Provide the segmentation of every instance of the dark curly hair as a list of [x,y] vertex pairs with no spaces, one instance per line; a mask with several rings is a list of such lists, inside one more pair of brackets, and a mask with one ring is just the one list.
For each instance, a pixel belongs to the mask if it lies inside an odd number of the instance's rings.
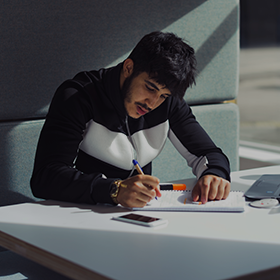
[[182,99],[187,88],[195,84],[196,70],[196,61],[194,49],[176,35],[172,33],[165,33],[158,31],[156,31],[144,36],[135,47],[130,54],[128,58],[132,59],[134,63],[133,72],[133,78],[143,72],[147,72],[150,78],[154,79],[158,84],[166,86],[170,91],[172,95],[177,96]]

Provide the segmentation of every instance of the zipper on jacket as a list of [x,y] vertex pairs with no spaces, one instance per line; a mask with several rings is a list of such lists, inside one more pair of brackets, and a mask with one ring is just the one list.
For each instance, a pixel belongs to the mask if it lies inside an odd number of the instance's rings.
[[[138,160],[137,157],[137,148],[134,142],[130,132],[128,121],[128,115],[126,115],[125,122],[128,135],[129,141],[130,141],[132,146],[132,150],[133,158],[131,160],[131,164],[133,159]],[[134,165],[128,177],[129,179],[133,173],[135,169]]]

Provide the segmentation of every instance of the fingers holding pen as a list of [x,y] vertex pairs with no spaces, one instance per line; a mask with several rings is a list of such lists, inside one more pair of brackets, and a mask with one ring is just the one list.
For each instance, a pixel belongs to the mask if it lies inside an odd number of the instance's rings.
[[124,180],[123,179],[121,186],[124,185],[127,187],[121,187],[117,198],[118,202],[122,205],[126,207],[143,207],[150,201],[156,197],[154,196],[161,196],[159,189],[159,180],[155,177],[148,175],[144,175],[140,174]]
[[[159,185],[159,179],[153,176],[148,176],[150,177],[146,177],[144,178],[148,178],[152,179],[151,178],[156,181],[156,185],[153,186],[153,184],[150,185],[149,182],[143,182],[144,185],[149,188],[153,188],[156,192],[156,196],[161,197],[161,195]],[[137,160],[133,159],[132,164],[133,162],[134,167],[135,167],[139,174],[144,175],[144,173],[141,166],[140,165]]]
[[[148,190],[150,193],[150,191],[155,192],[155,196],[157,197],[161,197],[160,189],[159,184],[159,179],[153,176],[147,175],[136,175],[141,177],[141,179],[142,185],[144,186],[146,191]],[[143,176],[145,177],[142,178],[142,176]]]

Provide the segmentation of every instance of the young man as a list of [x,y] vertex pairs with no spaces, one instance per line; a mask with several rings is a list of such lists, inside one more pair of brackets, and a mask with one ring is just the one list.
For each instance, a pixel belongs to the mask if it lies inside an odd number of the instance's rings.
[[[57,90],[53,99],[39,140],[31,183],[31,187],[34,195],[41,198],[93,204],[100,203],[119,204],[130,207],[142,207],[156,196],[161,196],[159,188],[159,179],[151,175],[151,162],[161,152],[167,137],[187,160],[198,180],[193,192],[193,200],[205,202],[209,199],[226,199],[230,190],[230,172],[228,159],[214,144],[195,119],[189,107],[183,99],[186,89],[195,83],[195,70],[196,62],[193,49],[180,38],[171,33],[153,32],[143,37],[126,60],[122,63],[112,68],[79,73],[74,78],[63,83]],[[147,175],[138,174],[132,163],[136,158]]]

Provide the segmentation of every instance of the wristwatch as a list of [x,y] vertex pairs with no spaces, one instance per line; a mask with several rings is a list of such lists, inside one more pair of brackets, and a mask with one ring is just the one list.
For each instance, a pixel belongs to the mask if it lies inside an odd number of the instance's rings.
[[119,191],[120,186],[122,182],[122,180],[117,180],[115,181],[114,181],[111,188],[110,195],[114,203],[118,204],[117,198]]

